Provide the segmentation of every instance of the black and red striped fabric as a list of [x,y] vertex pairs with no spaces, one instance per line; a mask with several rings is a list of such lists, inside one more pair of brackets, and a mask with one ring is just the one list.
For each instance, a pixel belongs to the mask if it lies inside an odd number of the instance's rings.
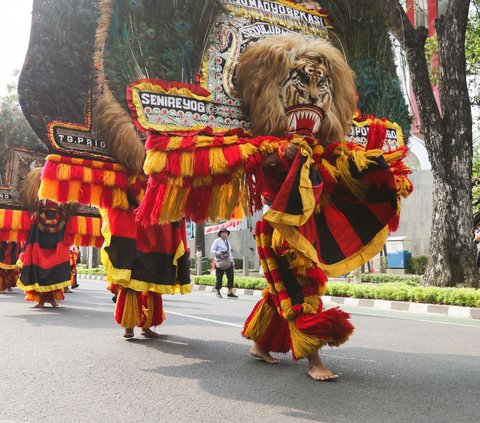
[[[348,258],[368,249],[369,244],[373,244],[365,256],[374,256],[382,247],[384,243],[377,238],[380,233],[385,232],[388,224],[397,214],[398,196],[393,175],[382,156],[372,159],[370,164],[360,173],[352,161],[349,165],[349,170],[353,178],[363,184],[363,197],[358,199],[340,179],[330,191],[327,201],[323,201],[319,211],[315,213],[303,224],[297,227],[298,232],[306,238],[316,249],[319,262],[329,267],[327,273],[331,276],[345,273],[348,266]],[[304,214],[304,205],[301,198],[299,184],[302,166],[307,159],[299,154],[294,162],[272,204],[271,209],[284,215],[299,216]],[[321,175],[314,166],[310,166],[308,175],[312,186],[316,205],[323,194],[323,184]],[[337,271],[335,265],[342,262]],[[358,267],[358,261],[351,267]]]
[[[160,293],[174,293],[174,287],[190,286],[189,255],[187,249],[185,221],[158,225],[149,225],[145,227],[136,222],[133,210],[124,211],[117,209],[109,209],[108,214],[109,227],[111,234],[109,244],[103,248],[113,268],[110,275],[113,282],[138,291],[150,291]],[[121,274],[121,270],[131,270],[131,280],[116,280],[115,274]],[[179,257],[176,257],[182,249],[184,250]]]
[[49,222],[58,219],[58,212],[51,209],[42,211],[42,221],[32,219],[33,223],[28,236],[25,250],[21,253],[19,261],[21,269],[20,278],[18,285],[25,291],[36,291],[41,293],[53,291],[64,288],[70,283],[70,268],[69,247],[64,241],[65,225],[54,224],[59,230],[46,232],[42,229],[47,228]]
[[2,241],[0,245],[0,268],[2,267],[2,263],[6,268],[6,266],[10,267],[11,266],[16,266],[17,261],[20,253],[21,245],[20,243],[14,242]]

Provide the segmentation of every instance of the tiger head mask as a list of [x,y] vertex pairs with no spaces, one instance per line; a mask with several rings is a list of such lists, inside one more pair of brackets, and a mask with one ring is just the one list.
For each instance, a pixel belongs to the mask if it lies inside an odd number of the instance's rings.
[[249,46],[241,55],[237,67],[237,77],[239,94],[249,112],[254,135],[268,135],[281,136],[288,132],[315,136],[323,143],[341,141],[349,128],[356,109],[355,99],[356,95],[353,72],[344,59],[341,53],[327,41],[321,39],[307,40],[298,34],[288,34],[269,37]]

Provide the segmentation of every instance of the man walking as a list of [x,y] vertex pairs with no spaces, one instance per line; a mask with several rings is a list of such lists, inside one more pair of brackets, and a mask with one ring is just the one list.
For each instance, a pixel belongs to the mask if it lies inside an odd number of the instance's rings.
[[234,280],[234,261],[230,242],[227,240],[230,233],[226,228],[222,228],[217,234],[218,238],[212,244],[210,252],[214,257],[216,273],[216,283],[215,288],[217,297],[222,299],[222,295],[220,291],[222,287],[222,283],[224,272],[227,276],[227,286],[228,292],[227,296],[233,298],[238,298],[233,292]]

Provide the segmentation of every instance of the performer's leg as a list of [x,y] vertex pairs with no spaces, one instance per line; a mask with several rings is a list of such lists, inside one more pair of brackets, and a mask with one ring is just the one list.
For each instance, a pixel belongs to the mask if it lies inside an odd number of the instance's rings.
[[118,324],[125,328],[124,337],[127,338],[132,338],[134,335],[134,327],[139,325],[142,319],[142,310],[141,293],[128,289],[121,288],[118,295],[115,310],[115,319]]
[[0,269],[0,293],[4,293],[7,288],[8,283],[7,279],[7,275],[5,271],[2,269]]
[[[252,340],[253,344],[250,350],[250,354],[255,357],[259,358],[270,364],[276,364],[280,361],[273,357],[269,352],[288,352],[290,348],[289,335],[289,330],[285,319],[278,314],[275,302],[275,297],[268,289],[263,292],[264,298],[257,303],[245,323],[242,335],[247,338]],[[257,223],[255,230],[255,237],[257,245],[257,249],[262,267],[268,283],[274,290],[274,281],[271,273],[278,272],[275,261],[272,258],[272,251],[270,247],[271,239],[273,228],[264,221]]]
[[325,367],[321,359],[318,351],[317,351],[308,357],[309,368],[308,372],[309,376],[316,380],[321,381],[332,381],[338,379],[338,374],[335,374]]
[[236,298],[237,296],[233,293],[234,281],[234,267],[233,265],[228,269],[226,270],[227,280],[227,282],[228,296]]
[[143,317],[141,325],[142,327],[142,335],[151,338],[160,336],[156,332],[151,329],[152,326],[158,326],[164,322],[165,318],[163,307],[162,295],[152,292],[147,292],[142,294],[142,303]]
[[225,272],[224,270],[217,267],[216,268],[216,282],[215,289],[217,292],[217,297],[221,298],[222,297],[220,291],[222,287],[222,284],[223,276]]
[[55,308],[60,306],[57,300],[63,300],[64,298],[63,293],[61,289],[57,289],[59,290],[56,290],[41,294],[42,300],[43,302],[47,302],[49,303]]

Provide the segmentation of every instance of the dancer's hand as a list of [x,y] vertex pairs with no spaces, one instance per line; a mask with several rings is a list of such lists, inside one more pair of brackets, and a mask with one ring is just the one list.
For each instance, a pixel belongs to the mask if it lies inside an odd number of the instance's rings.
[[299,144],[293,143],[289,143],[285,150],[285,155],[288,160],[293,161],[296,156],[298,152],[299,146]]

